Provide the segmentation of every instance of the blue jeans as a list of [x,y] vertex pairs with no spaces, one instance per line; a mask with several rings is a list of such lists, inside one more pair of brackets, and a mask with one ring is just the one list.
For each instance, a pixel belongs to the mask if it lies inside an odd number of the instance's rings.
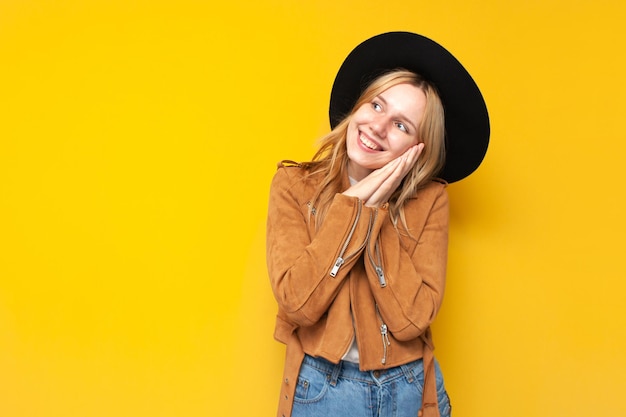
[[[421,406],[424,374],[422,359],[404,365],[384,370],[361,372],[357,364],[343,361],[336,365],[321,358],[316,358],[306,355],[300,370],[294,400],[292,417],[329,417],[333,416],[352,417],[416,417]],[[442,417],[449,417],[451,412],[449,397],[445,389],[439,363],[435,363],[439,409]]]

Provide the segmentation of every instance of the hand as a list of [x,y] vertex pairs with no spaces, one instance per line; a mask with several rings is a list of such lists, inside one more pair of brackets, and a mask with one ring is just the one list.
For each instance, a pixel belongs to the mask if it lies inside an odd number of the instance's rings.
[[423,142],[409,148],[405,153],[378,169],[373,171],[366,177],[345,191],[343,194],[356,197],[364,201],[366,206],[373,207],[378,207],[388,201],[391,196],[399,186],[402,180],[411,169],[417,160],[424,147]]

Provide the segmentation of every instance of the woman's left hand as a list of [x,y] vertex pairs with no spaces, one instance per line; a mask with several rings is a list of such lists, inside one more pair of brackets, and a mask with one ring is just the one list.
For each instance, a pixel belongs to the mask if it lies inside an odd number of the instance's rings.
[[397,158],[391,161],[381,168],[373,171],[366,177],[348,189],[343,194],[357,197],[364,201],[366,206],[373,207],[378,207],[388,201],[391,196],[399,186],[402,180],[411,169],[417,160],[423,149],[424,145],[423,142],[411,147],[403,154]]

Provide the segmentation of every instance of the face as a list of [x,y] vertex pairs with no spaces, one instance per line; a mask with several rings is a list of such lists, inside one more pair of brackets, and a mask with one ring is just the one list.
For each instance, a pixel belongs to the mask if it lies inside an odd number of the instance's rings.
[[348,125],[346,146],[349,160],[348,167],[348,174],[358,182],[374,170],[382,167],[389,162],[400,156],[412,146],[418,144],[418,128],[423,116],[426,103],[425,93],[419,88],[409,84],[398,84],[384,91],[370,102],[364,103],[353,115]]

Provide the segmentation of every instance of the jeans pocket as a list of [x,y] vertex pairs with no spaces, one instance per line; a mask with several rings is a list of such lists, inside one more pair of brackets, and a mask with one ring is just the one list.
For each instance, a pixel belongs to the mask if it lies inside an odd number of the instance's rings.
[[312,403],[321,400],[328,390],[329,380],[329,375],[307,364],[302,364],[298,378],[294,399],[295,402],[306,403]]

